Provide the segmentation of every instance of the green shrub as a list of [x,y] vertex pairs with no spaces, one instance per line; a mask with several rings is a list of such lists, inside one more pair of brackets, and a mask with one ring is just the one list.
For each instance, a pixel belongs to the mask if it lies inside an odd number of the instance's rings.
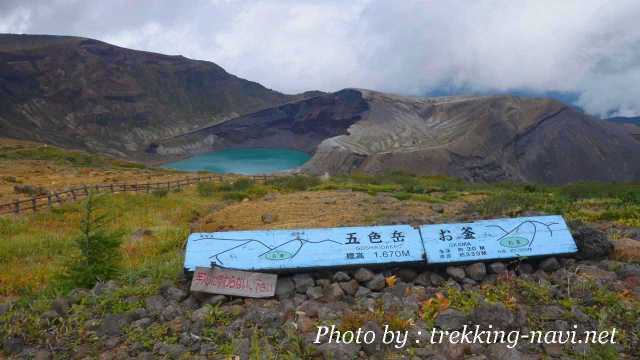
[[559,193],[574,201],[579,199],[596,198],[613,198],[618,199],[626,203],[640,203],[640,184],[607,183],[593,182],[580,182],[560,187]]
[[258,199],[263,197],[271,190],[269,187],[262,185],[255,184],[255,185],[248,189],[247,193],[251,199]]
[[247,178],[242,178],[235,181],[226,181],[214,185],[214,189],[219,192],[242,191],[246,191],[250,188],[256,184],[254,180]]
[[242,178],[237,180],[232,183],[232,190],[235,191],[246,191],[253,186],[254,186],[255,182],[251,179],[247,178]]
[[167,190],[169,189],[155,189],[157,190],[153,190],[151,193],[153,196],[161,198],[167,196],[169,191]]
[[305,175],[294,175],[292,176],[283,176],[268,180],[266,184],[271,186],[278,190],[283,191],[304,191],[320,185],[321,181],[318,177],[314,177]]
[[215,192],[216,188],[214,183],[210,182],[201,182],[197,184],[197,192],[200,196],[205,197],[212,197]]
[[248,192],[238,191],[229,191],[231,192],[227,192],[223,193],[223,199],[225,200],[240,201],[246,198],[247,198],[251,197],[246,193]]
[[408,200],[411,198],[411,194],[406,192],[395,192],[394,194],[393,192],[393,197],[394,197],[399,200]]
[[113,278],[118,274],[120,257],[120,246],[122,242],[123,232],[115,232],[106,230],[105,226],[107,219],[106,215],[97,213],[95,196],[90,193],[84,203],[83,212],[83,217],[80,224],[80,236],[76,239],[76,243],[80,251],[80,256],[70,265],[69,270],[64,279],[69,289],[76,287],[91,288],[97,281],[105,281]]
[[485,216],[499,216],[503,215],[512,216],[516,216],[526,210],[536,209],[538,204],[536,195],[532,193],[512,191],[502,191],[491,194],[486,198],[472,206],[472,210],[476,211]]

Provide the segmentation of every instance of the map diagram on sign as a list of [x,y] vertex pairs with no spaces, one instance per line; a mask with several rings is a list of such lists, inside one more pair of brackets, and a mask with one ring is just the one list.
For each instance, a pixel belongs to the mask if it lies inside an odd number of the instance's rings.
[[540,227],[542,231],[547,231],[550,237],[554,236],[551,226],[559,223],[555,222],[546,223],[533,220],[528,220],[522,222],[509,231],[505,230],[501,225],[488,225],[485,227],[490,227],[497,228],[505,234],[497,239],[501,246],[509,247],[532,246]]
[[328,239],[317,241],[311,241],[302,237],[305,233],[297,231],[291,234],[293,238],[275,246],[270,246],[259,240],[255,239],[235,239],[210,237],[206,239],[234,242],[230,247],[210,256],[212,263],[225,266],[225,258],[236,259],[240,256],[246,257],[248,249],[259,249],[264,251],[256,255],[257,257],[269,260],[287,260],[293,258],[298,255],[305,244],[318,244],[327,242],[331,242],[340,245],[344,244],[334,240]]
[[193,233],[189,237],[185,254],[185,269],[191,270],[200,267],[220,266],[228,269],[245,270],[281,270],[303,268],[315,268],[342,265],[355,265],[378,264],[389,262],[418,262],[424,260],[424,251],[418,230],[407,225],[302,229],[292,230],[258,230],[205,233]]
[[466,262],[493,259],[526,257],[550,254],[563,254],[577,251],[576,245],[566,224],[561,216],[538,216],[529,217],[487,220],[466,223],[431,225],[424,225],[420,228],[425,246],[427,257],[429,263],[445,263]]

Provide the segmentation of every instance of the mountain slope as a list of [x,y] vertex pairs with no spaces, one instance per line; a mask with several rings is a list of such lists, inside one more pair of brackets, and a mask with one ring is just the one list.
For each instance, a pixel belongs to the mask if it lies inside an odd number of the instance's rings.
[[179,156],[232,147],[255,147],[287,144],[291,147],[312,153],[313,157],[302,169],[307,172],[336,174],[358,170],[373,174],[399,170],[425,175],[445,174],[475,181],[527,181],[549,183],[564,183],[581,180],[628,181],[640,179],[640,144],[621,126],[594,119],[555,100],[521,98],[508,96],[419,98],[398,96],[365,90],[347,89],[248,115],[161,142],[154,150],[157,154]]
[[271,106],[299,99],[304,96],[288,96],[229,74],[225,70],[213,63],[188,59],[180,56],[170,56],[121,48],[94,40],[74,37],[0,34],[0,135],[70,147],[84,148],[120,156],[140,158],[143,149],[155,139],[173,136]]

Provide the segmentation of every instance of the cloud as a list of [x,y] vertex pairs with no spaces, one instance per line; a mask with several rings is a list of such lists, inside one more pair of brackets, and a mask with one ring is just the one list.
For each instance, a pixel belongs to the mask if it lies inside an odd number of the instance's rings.
[[297,92],[314,89],[331,91],[347,87],[362,87],[405,94],[422,95],[444,89],[462,89],[475,92],[527,91],[536,93],[555,92],[578,93],[576,104],[595,115],[640,115],[640,28],[635,24],[640,16],[640,3],[634,0],[605,1],[601,0],[525,0],[516,2],[507,0],[445,1],[407,0],[396,2],[365,0],[342,1],[336,0],[193,0],[182,6],[160,1],[126,1],[37,0],[25,5],[24,1],[4,0],[0,6],[0,32],[64,34],[92,37],[122,46],[213,61],[230,72],[284,92]]

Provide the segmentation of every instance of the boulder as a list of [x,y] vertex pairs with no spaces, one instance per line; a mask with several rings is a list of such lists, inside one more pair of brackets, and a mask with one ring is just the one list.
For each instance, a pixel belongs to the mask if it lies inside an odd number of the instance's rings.
[[385,288],[386,282],[385,277],[381,274],[377,274],[370,280],[366,283],[366,287],[374,291],[379,291]]
[[276,221],[277,217],[270,213],[266,213],[261,216],[261,221],[265,224],[270,224]]
[[275,295],[279,298],[286,298],[290,297],[294,295],[296,290],[295,288],[295,284],[291,278],[292,277],[279,277],[276,284]]
[[624,279],[628,277],[640,277],[640,264],[624,264],[616,271],[617,275],[622,279]]
[[534,269],[532,265],[528,263],[519,263],[516,268],[516,270],[519,275],[526,274],[532,274],[534,271]]
[[196,322],[200,321],[204,321],[208,318],[211,313],[211,308],[208,306],[204,306],[199,309],[191,313],[191,321]]
[[309,274],[295,274],[292,278],[295,285],[296,292],[303,294],[307,291],[308,288],[315,286],[315,281],[311,275]]
[[317,347],[318,352],[322,355],[324,359],[341,360],[351,360],[357,358],[361,347],[360,345],[354,343],[348,344],[341,343],[341,344],[325,342]]
[[436,273],[431,273],[430,276],[430,281],[432,285],[438,287],[443,285],[446,281],[442,276]]
[[340,282],[339,284],[342,289],[347,295],[354,296],[358,290],[360,286],[358,282],[355,280],[349,280],[351,281],[344,282]]
[[333,280],[337,282],[345,282],[351,280],[350,276],[346,273],[342,271],[337,271],[333,276]]
[[617,274],[614,272],[605,270],[600,268],[596,266],[588,265],[581,265],[577,267],[576,271],[577,277],[585,279],[594,281],[600,285],[604,285],[613,283],[617,278]]
[[341,287],[338,283],[333,283],[327,287],[324,292],[325,294],[325,299],[328,301],[337,301],[343,298],[345,294],[345,293]]
[[494,329],[498,328],[505,329],[509,328],[515,324],[515,316],[504,304],[500,303],[493,304],[485,303],[477,307],[473,312],[471,316],[475,323],[484,328],[488,328],[488,325],[492,325]]
[[370,281],[375,275],[373,272],[365,268],[360,268],[354,273],[354,277],[358,282],[363,283]]
[[161,313],[167,305],[167,302],[162,296],[158,295],[154,295],[149,297],[145,300],[145,302],[147,310],[153,313]]
[[179,359],[188,351],[183,345],[179,344],[169,344],[157,342],[154,347],[154,352],[160,355],[163,355],[163,358],[175,359]]
[[163,311],[161,313],[161,318],[165,321],[169,321],[174,319],[177,317],[182,315],[182,310],[177,306],[173,304],[169,304],[169,305],[165,307]]
[[488,268],[490,273],[496,274],[500,274],[506,271],[507,271],[507,266],[502,262],[494,262],[490,264],[489,264]]
[[415,269],[407,268],[402,268],[397,271],[396,274],[402,281],[409,283],[414,281],[418,275],[418,274]]
[[123,327],[127,324],[127,318],[122,314],[118,314],[114,315],[110,314],[105,316],[99,329],[97,333],[101,336],[118,336],[122,335],[122,331]]
[[597,259],[606,257],[613,249],[613,244],[608,239],[605,233],[594,228],[583,224],[579,222],[573,222],[569,224],[573,237],[576,242],[579,251],[576,255],[577,258],[582,259]]
[[318,286],[313,286],[315,287],[310,287],[306,290],[306,294],[309,298],[313,300],[317,300],[323,297],[324,293],[322,287]]
[[172,286],[165,289],[164,288],[163,294],[167,300],[177,302],[179,302],[186,298],[187,298],[188,294],[187,292],[181,289]]
[[634,262],[640,262],[640,240],[635,240],[628,238],[624,238],[614,241],[613,242],[613,248],[612,257],[617,260],[623,261]]
[[365,297],[371,293],[371,290],[365,287],[361,286],[360,286],[356,292],[355,296],[356,298],[360,298]]
[[383,347],[382,341],[379,341],[379,339],[382,339],[383,333],[383,329],[374,321],[368,320],[363,324],[362,329],[362,333],[366,333],[370,331],[374,333],[376,340],[369,344],[363,342],[362,349],[367,355],[372,356],[376,354],[380,354],[383,350],[382,345]]
[[458,281],[462,281],[466,276],[465,270],[463,268],[454,266],[448,266],[446,269],[446,273],[450,276],[455,280]]
[[482,281],[487,274],[486,265],[482,262],[478,262],[467,266],[464,271],[467,275],[470,278],[476,281]]
[[452,330],[461,329],[463,325],[467,323],[467,319],[465,315],[460,311],[450,308],[438,314],[435,320],[435,326],[441,329],[446,330]]
[[227,299],[226,295],[216,294],[214,295],[209,296],[201,303],[204,305],[210,305],[215,306],[224,303]]
[[556,257],[549,257],[551,258],[547,258],[540,262],[539,266],[543,271],[548,272],[552,272],[556,271],[560,268],[560,264]]
[[8,302],[0,304],[0,316],[4,315],[5,314],[10,310],[12,306],[11,303]]
[[430,272],[422,272],[414,279],[414,283],[417,285],[426,287],[431,286],[431,282],[430,278],[431,274]]
[[69,301],[63,297],[57,297],[52,304],[52,310],[56,312],[58,315],[62,316],[66,316],[68,311],[70,307]]
[[114,281],[110,280],[106,282],[97,282],[91,291],[94,295],[98,296],[107,294],[111,293],[115,291],[119,288],[118,284]]

